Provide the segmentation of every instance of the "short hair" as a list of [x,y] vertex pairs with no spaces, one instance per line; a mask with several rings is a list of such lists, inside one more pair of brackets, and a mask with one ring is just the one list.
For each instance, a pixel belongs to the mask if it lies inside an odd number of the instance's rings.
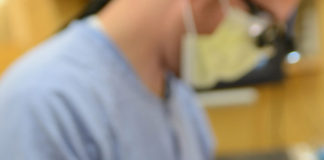
[[79,17],[81,19],[97,13],[98,12],[112,0],[89,0],[89,2],[87,6],[86,6],[84,10]]

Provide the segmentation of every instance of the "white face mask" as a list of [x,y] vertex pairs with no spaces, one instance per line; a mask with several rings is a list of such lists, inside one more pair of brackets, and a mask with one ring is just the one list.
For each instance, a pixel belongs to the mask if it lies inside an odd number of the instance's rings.
[[268,21],[251,15],[245,11],[235,8],[230,7],[227,0],[220,1],[223,9],[226,15],[221,23],[215,31],[210,35],[198,35],[196,29],[191,5],[189,0],[188,0],[184,10],[184,18],[187,31],[183,41],[182,56],[182,77],[187,83],[197,88],[203,89],[213,87],[220,81],[227,82],[236,81],[255,68],[259,64],[260,60],[266,56],[270,56],[273,51],[273,47],[267,47],[259,48],[256,44],[256,37],[263,32],[268,24]]

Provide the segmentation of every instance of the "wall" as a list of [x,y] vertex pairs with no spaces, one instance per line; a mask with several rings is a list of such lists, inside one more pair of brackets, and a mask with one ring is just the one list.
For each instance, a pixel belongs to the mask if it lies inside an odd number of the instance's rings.
[[86,4],[87,0],[18,0],[0,0],[4,2],[0,6],[0,73],[4,71],[7,66],[24,52],[43,40],[47,38],[54,33],[64,25],[67,24],[70,19],[78,14],[82,10],[84,5]]

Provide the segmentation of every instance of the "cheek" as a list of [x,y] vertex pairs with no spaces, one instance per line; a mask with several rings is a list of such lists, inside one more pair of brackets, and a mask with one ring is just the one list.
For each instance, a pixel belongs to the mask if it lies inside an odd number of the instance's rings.
[[220,7],[218,4],[213,4],[215,5],[207,5],[204,7],[199,7],[194,8],[194,13],[196,25],[198,33],[203,34],[209,34],[213,32],[217,27],[223,18],[223,16],[224,16]]
[[253,2],[257,4],[264,9],[270,12],[278,21],[283,22],[287,20],[291,15],[296,8],[297,8],[300,1],[301,0],[283,0],[285,1],[279,0],[252,0]]

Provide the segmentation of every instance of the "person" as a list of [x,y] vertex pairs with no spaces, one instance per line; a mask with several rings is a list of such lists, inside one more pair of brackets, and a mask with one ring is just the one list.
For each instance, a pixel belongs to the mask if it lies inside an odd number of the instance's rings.
[[[84,160],[206,160],[214,158],[214,145],[206,118],[190,86],[181,81],[181,46],[182,38],[187,32],[184,22],[183,12],[192,13],[198,34],[208,34],[215,30],[222,20],[223,14],[218,0],[116,0],[106,4],[96,15],[81,20],[75,21],[66,29],[32,50],[15,63],[5,74],[1,81],[0,90],[0,159],[11,160],[73,160],[77,159]],[[244,4],[244,0],[233,0],[233,4]],[[273,0],[279,4],[282,0]]]

